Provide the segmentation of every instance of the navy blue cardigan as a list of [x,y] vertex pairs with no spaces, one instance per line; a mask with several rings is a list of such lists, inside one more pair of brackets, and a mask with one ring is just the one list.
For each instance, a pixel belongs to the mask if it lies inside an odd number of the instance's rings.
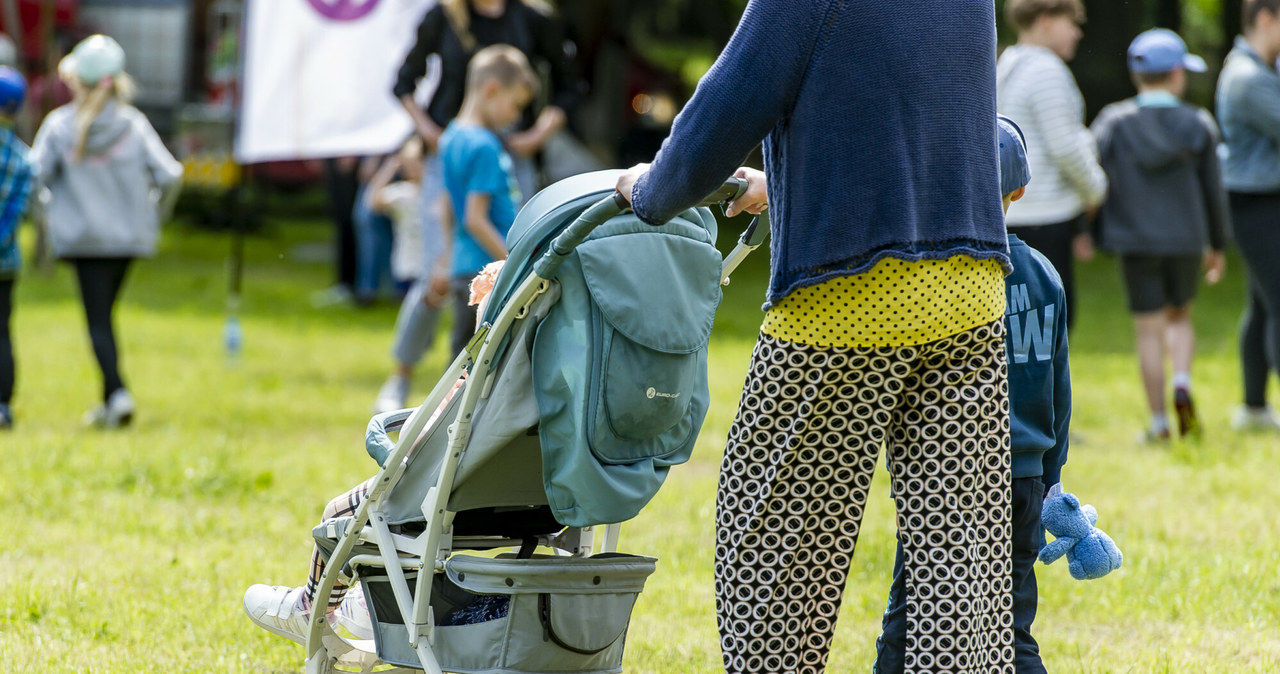
[[842,0],[750,0],[733,36],[678,117],[651,168],[633,187],[633,209],[642,220],[659,224],[701,200],[729,176],[762,139],[771,205],[772,275],[767,299],[771,304],[798,287],[866,270],[882,258],[939,259],[961,253],[1008,262],[997,165],[995,75],[995,20],[992,0],[878,0],[853,3]]

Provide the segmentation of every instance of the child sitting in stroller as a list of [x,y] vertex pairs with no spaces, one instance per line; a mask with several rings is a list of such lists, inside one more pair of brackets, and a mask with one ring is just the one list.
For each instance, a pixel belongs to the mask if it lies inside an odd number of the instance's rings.
[[[294,587],[255,584],[246,590],[243,601],[244,608],[251,621],[270,632],[304,645],[312,608],[316,600],[316,592],[326,567],[326,558],[316,546],[312,553],[307,582],[304,586]],[[336,584],[329,596],[326,608],[330,624],[340,624],[357,637],[364,639],[372,638],[367,609],[362,607],[363,599],[360,595],[347,598],[348,586]],[[322,522],[353,516],[367,497],[376,479],[372,477],[329,501],[323,511]],[[469,304],[476,307],[479,314],[483,314],[484,302],[492,291],[504,261],[497,261],[486,265],[471,282]],[[465,380],[459,378],[434,412],[428,426],[441,414]]]

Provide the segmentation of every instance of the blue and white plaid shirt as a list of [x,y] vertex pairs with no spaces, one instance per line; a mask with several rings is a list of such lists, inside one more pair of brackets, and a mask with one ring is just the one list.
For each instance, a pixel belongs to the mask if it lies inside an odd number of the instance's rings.
[[0,277],[10,277],[16,274],[21,266],[21,256],[18,244],[17,227],[20,219],[26,209],[33,187],[34,180],[28,157],[29,147],[8,128],[0,126]]

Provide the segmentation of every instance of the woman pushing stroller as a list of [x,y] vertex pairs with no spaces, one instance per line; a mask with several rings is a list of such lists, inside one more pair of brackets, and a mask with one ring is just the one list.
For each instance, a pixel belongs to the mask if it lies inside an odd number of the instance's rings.
[[907,620],[906,671],[1012,672],[1009,515],[1010,454],[1003,328],[1004,274],[1008,261],[997,176],[994,63],[994,9],[990,3],[965,0],[938,22],[921,3],[810,3],[752,0],[725,50],[701,82],[652,165],[634,167],[616,185],[641,220],[659,224],[714,190],[763,138],[766,172],[738,169],[751,186],[730,213],[770,204],[773,254],[765,316],[721,467],[716,516],[715,592],[724,666],[728,672],[823,672],[880,445],[885,444],[906,563]]

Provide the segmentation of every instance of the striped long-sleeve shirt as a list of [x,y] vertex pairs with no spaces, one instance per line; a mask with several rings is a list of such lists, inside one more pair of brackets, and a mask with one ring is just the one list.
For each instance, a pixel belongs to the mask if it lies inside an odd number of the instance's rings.
[[1088,207],[1100,204],[1107,190],[1107,178],[1098,161],[1096,145],[1084,122],[1084,101],[1072,75],[1064,62],[1048,48],[1030,45],[1015,45],[1005,49],[997,62],[997,105],[999,113],[1012,118],[1025,133],[1028,159],[1034,180],[1024,197],[1009,208],[1006,218],[1008,227],[1042,225],[1063,222],[1078,216]]
[[0,126],[0,277],[11,276],[19,270],[21,259],[17,239],[17,226],[20,218],[25,211],[33,186],[32,172],[28,159],[29,148],[9,129]]

